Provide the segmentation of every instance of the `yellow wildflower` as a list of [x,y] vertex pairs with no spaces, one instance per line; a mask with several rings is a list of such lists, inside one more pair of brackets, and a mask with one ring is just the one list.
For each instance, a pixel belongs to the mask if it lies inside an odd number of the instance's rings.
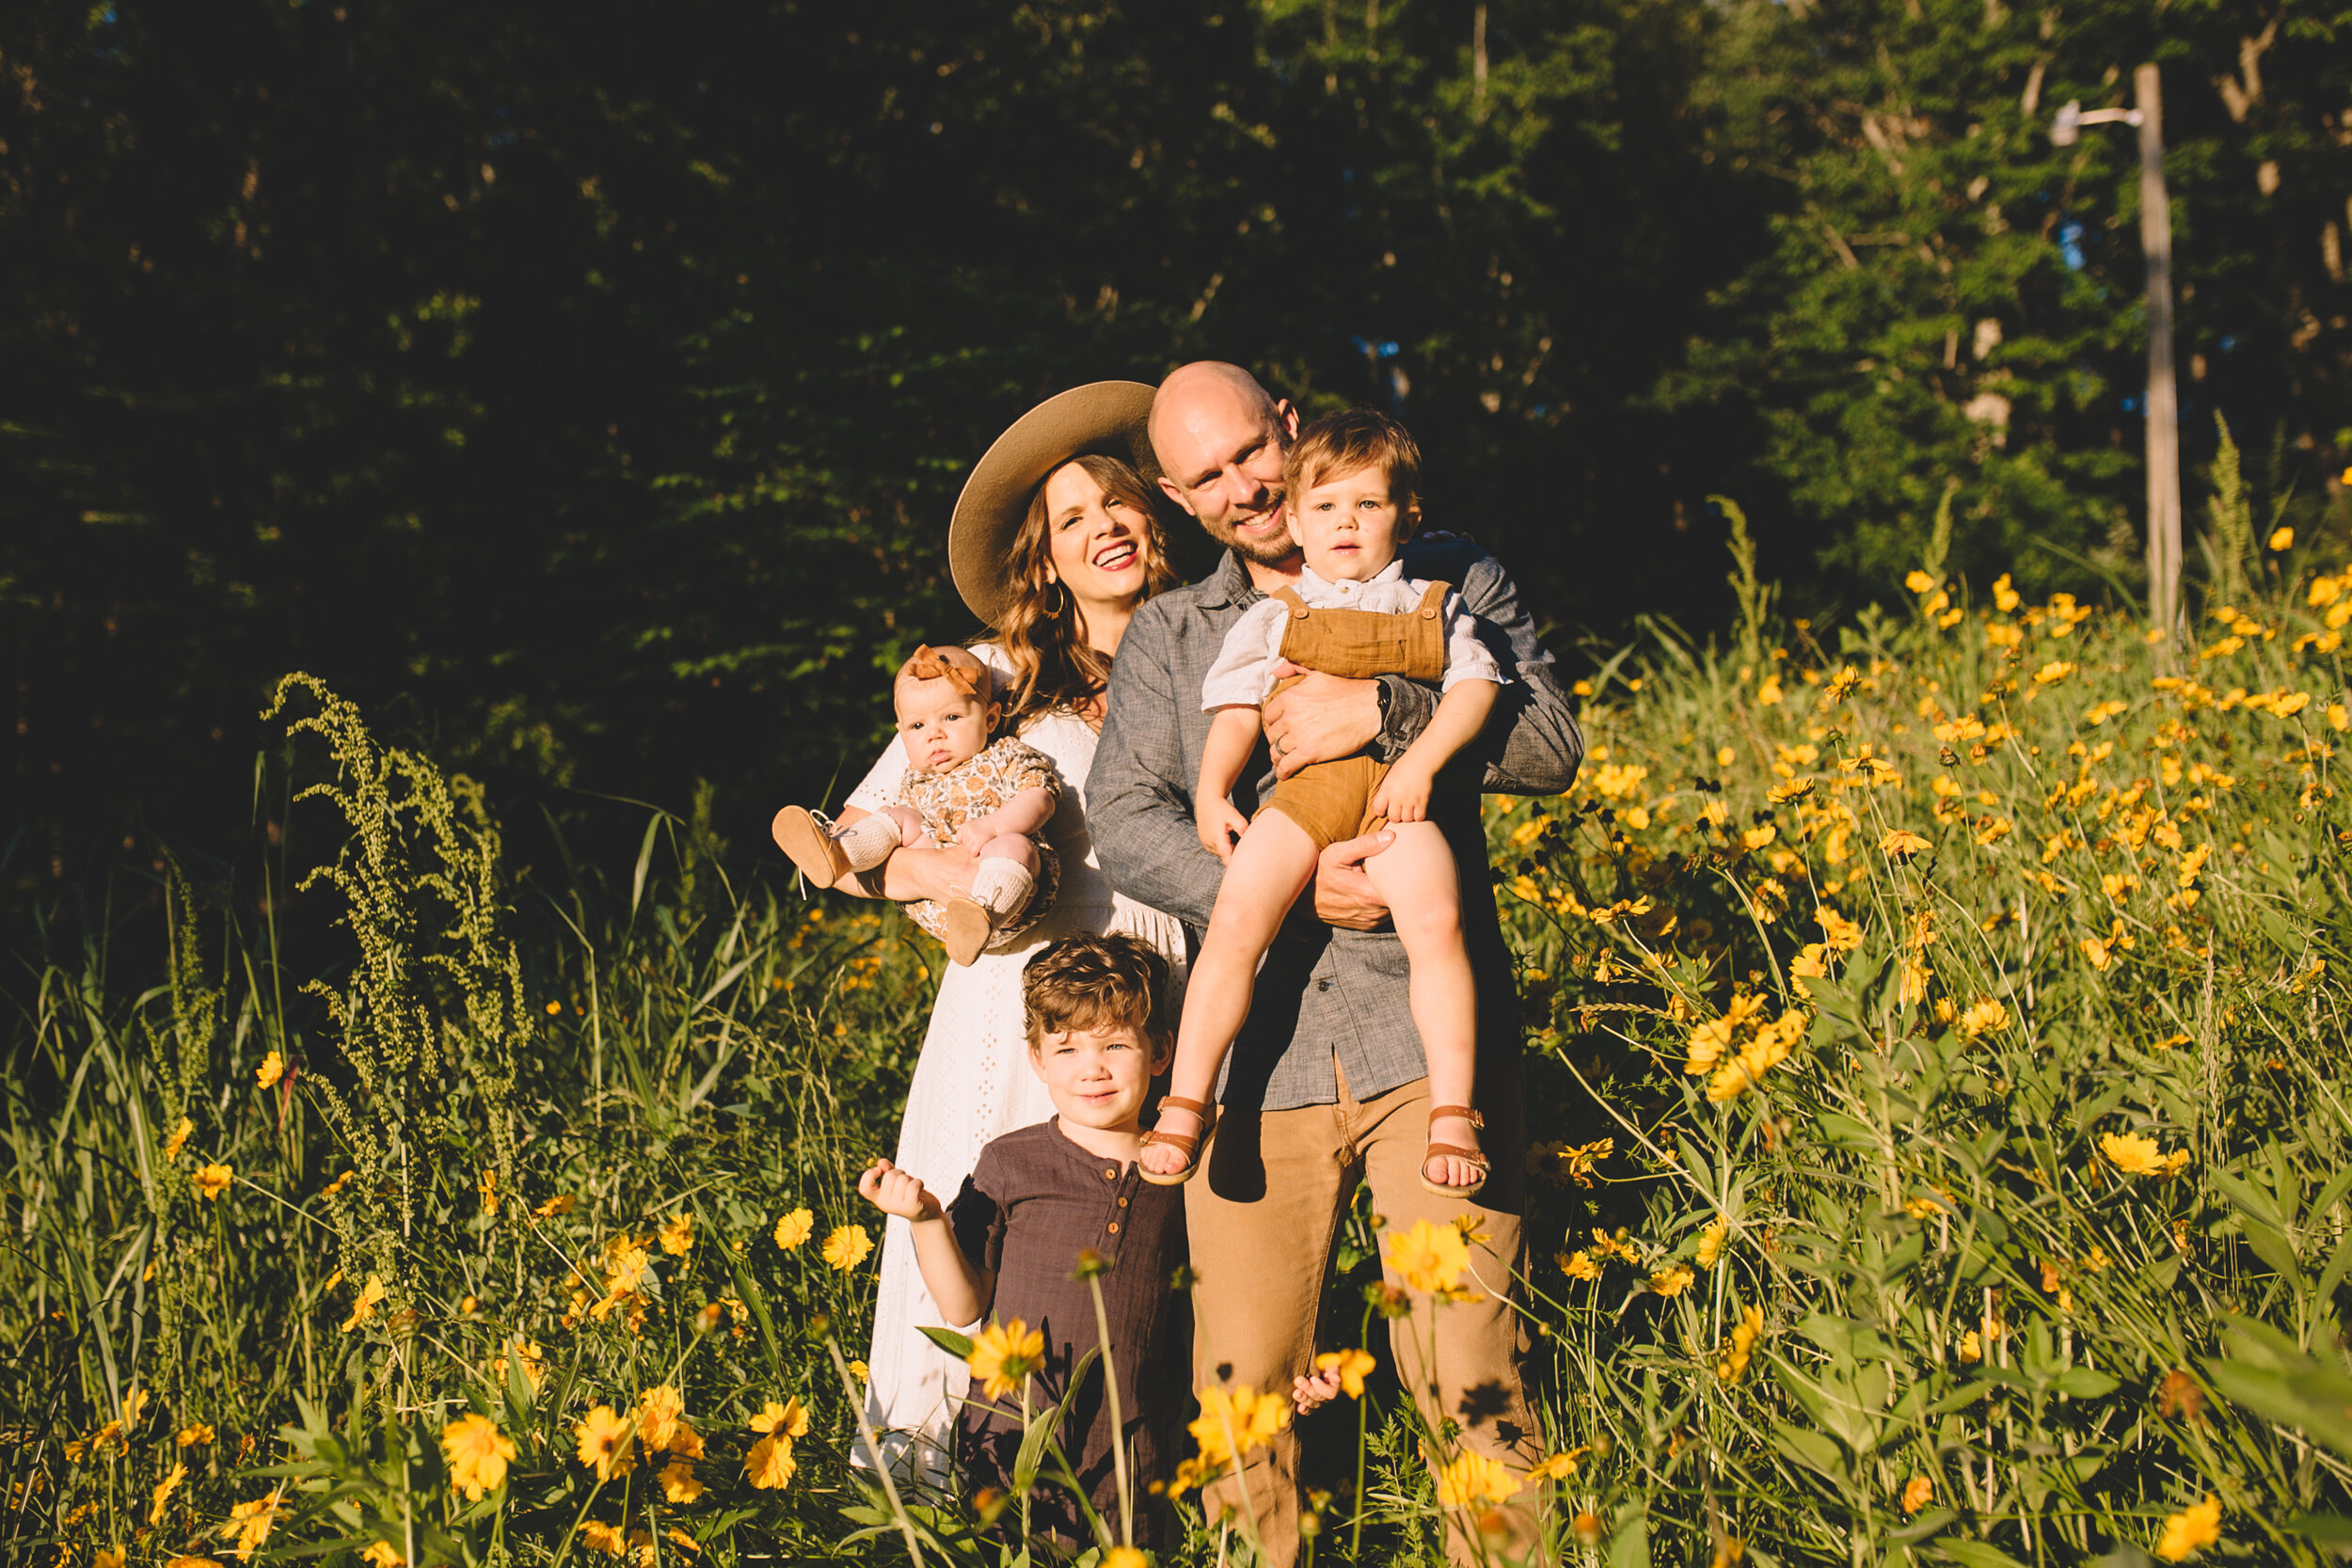
[[193,1120],[183,1117],[166,1142],[164,1155],[167,1162],[176,1160],[194,1132]]
[[1408,1231],[1390,1231],[1383,1241],[1388,1268],[1410,1290],[1450,1295],[1457,1290],[1461,1274],[1469,1265],[1469,1254],[1460,1231],[1452,1226],[1433,1226],[1426,1220],[1418,1220]]
[[1188,1425],[1203,1459],[1218,1465],[1232,1463],[1259,1448],[1271,1446],[1275,1436],[1289,1425],[1292,1410],[1290,1401],[1270,1391],[1263,1394],[1246,1384],[1228,1391],[1211,1385],[1199,1392],[1202,1414]]
[[91,1568],[126,1568],[127,1554],[120,1547],[100,1547],[93,1552]]
[[175,1463],[173,1467],[153,1490],[150,1523],[159,1526],[163,1521],[167,1502],[188,1474],[184,1463]]
[[1528,1482],[1561,1481],[1571,1480],[1579,1473],[1581,1458],[1590,1450],[1589,1446],[1581,1446],[1574,1449],[1549,1455],[1530,1469],[1527,1476]]
[[209,1424],[198,1422],[180,1430],[176,1436],[177,1447],[183,1449],[211,1443],[215,1438],[215,1429]]
[[596,1520],[586,1520],[580,1526],[580,1539],[584,1546],[615,1558],[624,1557],[626,1550],[626,1539],[619,1528]]
[[503,1484],[509,1463],[516,1457],[516,1447],[486,1417],[472,1412],[443,1427],[441,1445],[448,1465],[453,1489],[463,1491],[469,1501],[476,1501]]
[[1906,1482],[1900,1497],[1901,1505],[1906,1514],[1915,1514],[1933,1498],[1933,1483],[1928,1477],[1915,1476]]
[[1754,1346],[1763,1331],[1763,1318],[1759,1307],[1751,1306],[1744,1308],[1740,1322],[1733,1327],[1728,1342],[1717,1367],[1718,1378],[1726,1385],[1738,1383],[1749,1365]]
[[2136,1133],[2105,1133],[2100,1138],[2101,1151],[2121,1170],[2129,1175],[2171,1175],[2185,1167],[2190,1158],[2185,1149],[2164,1155],[2153,1139]]
[[797,1464],[792,1455],[792,1439],[780,1433],[771,1433],[755,1444],[746,1457],[745,1475],[753,1488],[766,1490],[780,1489],[789,1484],[797,1469]]
[[2098,938],[2085,938],[2079,942],[2079,947],[2086,960],[2096,971],[2105,972],[2113,960],[2107,944]]
[[2010,1017],[2005,1006],[1996,1001],[1985,999],[1974,1003],[1961,1013],[1959,1020],[1960,1030],[1966,1038],[1975,1039],[1988,1034],[2006,1030],[2010,1025]]
[[1375,1359],[1360,1348],[1320,1354],[1315,1360],[1316,1369],[1323,1371],[1336,1371],[1340,1376],[1342,1390],[1347,1398],[1358,1399],[1363,1395],[1366,1377],[1375,1365]]
[[686,1506],[697,1501],[705,1487],[694,1476],[691,1462],[682,1457],[673,1457],[659,1476],[666,1500],[674,1506]]
[[[797,1396],[781,1402],[768,1400],[760,1413],[753,1417],[749,1423],[752,1430],[765,1433],[779,1434],[790,1440],[804,1436],[810,1429],[809,1416]],[[1042,1336],[1034,1336],[1041,1354],[1042,1347]]]
[[2283,552],[2292,548],[2295,539],[2295,530],[2290,526],[2280,526],[2273,531],[2266,541],[2268,548],[2275,552]]
[[1719,1257],[1727,1233],[1727,1222],[1720,1216],[1703,1229],[1696,1247],[1695,1259],[1700,1268],[1711,1268]]
[[659,1242],[663,1252],[674,1257],[684,1257],[693,1245],[693,1214],[690,1212],[683,1212],[665,1222],[659,1229]]
[[258,1086],[264,1090],[274,1087],[283,1076],[286,1065],[282,1056],[277,1050],[271,1050],[265,1055],[256,1071]]
[[1503,1502],[1523,1489],[1524,1481],[1502,1463],[1468,1450],[1451,1462],[1438,1466],[1436,1477],[1438,1496],[1442,1508],[1471,1509],[1486,1504]]
[[578,1200],[576,1196],[565,1194],[552,1196],[533,1210],[533,1218],[546,1219],[559,1216],[571,1212],[577,1206]]
[[650,1452],[662,1452],[671,1448],[678,1431],[683,1406],[682,1395],[674,1387],[664,1384],[642,1392],[636,1418],[638,1435]]
[[2061,681],[2075,671],[2076,665],[2067,661],[2050,660],[2036,672],[2032,678],[2038,686],[2050,686]]
[[389,1292],[377,1275],[370,1273],[350,1314],[341,1326],[342,1332],[348,1332],[375,1317],[375,1307],[387,1298]]
[[200,1165],[192,1173],[191,1181],[198,1196],[209,1201],[215,1201],[229,1188],[233,1179],[233,1168],[225,1163]]
[[1679,1295],[1691,1285],[1696,1275],[1689,1266],[1675,1264],[1654,1271],[1649,1277],[1649,1288],[1656,1294],[1669,1298]]
[[966,1359],[973,1377],[982,1382],[984,1395],[991,1400],[1002,1399],[1020,1389],[1023,1379],[1041,1366],[1044,1347],[1042,1333],[1029,1328],[1019,1317],[1003,1323],[992,1323],[977,1337]]
[[1892,858],[1906,859],[1930,847],[1930,841],[1909,830],[1898,829],[1886,834],[1880,843],[1881,852]]
[[600,1482],[631,1472],[635,1463],[632,1442],[635,1422],[608,1404],[597,1404],[575,1429],[579,1463],[594,1467]]
[[2215,1495],[2207,1494],[2201,1502],[2167,1518],[2154,1555],[2167,1561],[2179,1562],[2219,1541],[2220,1503]]
[[279,1491],[274,1491],[266,1497],[236,1505],[228,1519],[215,1531],[219,1539],[236,1541],[230,1552],[242,1561],[250,1560],[253,1553],[264,1544],[278,1518],[286,1512],[278,1507]]
[[874,1247],[863,1226],[850,1225],[837,1227],[830,1233],[821,1247],[821,1257],[826,1263],[837,1271],[846,1271],[858,1267],[871,1253]]
[[1958,1355],[1963,1362],[1972,1364],[1980,1360],[1982,1354],[1981,1342],[1978,1331],[1971,1329],[1963,1334],[1958,1348]]
[[388,1542],[378,1539],[361,1550],[360,1559],[374,1568],[405,1568],[405,1559]]
[[791,1211],[781,1217],[774,1227],[773,1239],[779,1249],[793,1250],[807,1243],[813,1233],[814,1214],[804,1207]]

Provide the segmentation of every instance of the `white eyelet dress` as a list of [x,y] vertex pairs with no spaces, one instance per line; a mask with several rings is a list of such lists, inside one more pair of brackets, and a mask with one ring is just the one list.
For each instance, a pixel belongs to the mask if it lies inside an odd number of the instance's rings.
[[[895,1163],[920,1179],[944,1205],[953,1200],[987,1143],[1008,1132],[1047,1121],[1055,1108],[1028,1064],[1021,992],[1022,971],[1041,946],[1062,937],[1120,930],[1137,936],[1168,957],[1174,978],[1168,1017],[1177,1017],[1186,958],[1184,929],[1175,918],[1115,894],[1100,870],[1086,819],[1086,781],[1098,744],[1097,731],[1073,714],[1055,712],[1032,722],[1019,738],[1054,760],[1065,788],[1043,836],[1059,855],[1062,879],[1052,912],[1006,949],[986,951],[969,967],[939,962],[944,973],[912,1082]],[[964,1330],[973,1325],[948,1323],[922,1282],[906,1220],[886,1220],[869,1368],[866,1412],[897,1473],[939,1486],[946,1482],[951,1423],[969,1382],[966,1369],[918,1332],[925,1324]],[[894,741],[845,803],[872,812],[893,802],[906,766],[904,748]],[[1010,673],[1000,648],[985,643],[972,650],[1006,682]]]

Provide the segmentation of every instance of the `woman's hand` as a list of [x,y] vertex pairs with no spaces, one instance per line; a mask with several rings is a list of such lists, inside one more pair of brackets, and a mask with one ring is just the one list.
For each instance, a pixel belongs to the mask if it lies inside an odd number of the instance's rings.
[[1391,767],[1371,801],[1371,811],[1393,823],[1420,822],[1426,819],[1435,775],[1428,770],[1413,766],[1409,755]]
[[857,1192],[886,1213],[917,1222],[944,1217],[944,1212],[935,1195],[930,1193],[919,1179],[880,1158],[858,1179]]
[[1218,796],[1202,800],[1197,809],[1196,827],[1201,845],[1221,861],[1230,861],[1233,845],[1248,826],[1248,818],[1226,797]]

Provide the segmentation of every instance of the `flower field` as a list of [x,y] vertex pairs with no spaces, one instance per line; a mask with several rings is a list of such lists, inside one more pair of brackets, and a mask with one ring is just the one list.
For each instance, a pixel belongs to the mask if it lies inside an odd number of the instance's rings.
[[[1474,1536],[1498,1506],[1541,1510],[1547,1562],[2322,1562],[2352,1531],[2352,1389],[2340,1316],[2352,1259],[2352,1121],[2344,1037],[2352,819],[2332,765],[2352,723],[2340,659],[2352,578],[2276,541],[2218,574],[2194,644],[2153,642],[2129,611],[1915,574],[1907,613],[1781,627],[1748,572],[1745,619],[1726,652],[1659,639],[1602,663],[1584,684],[1590,762],[1564,799],[1488,803],[1498,895],[1520,956],[1533,1125],[1530,1304],[1550,1459],[1525,1480],[1411,1429],[1385,1367],[1382,1313],[1429,1323],[1470,1281],[1454,1231],[1388,1234],[1361,1205],[1347,1230],[1328,1364],[1345,1392],[1307,1422],[1321,1559],[1429,1560],[1449,1514]],[[160,879],[168,951],[152,971],[103,947],[31,954],[8,1041],[2,1556],[12,1561],[763,1562],[831,1558],[1005,1564],[1017,1505],[882,1490],[848,1464],[880,1228],[849,1180],[891,1137],[939,956],[896,916],[729,883],[706,820],[655,819],[634,866],[517,869],[477,790],[372,738],[352,708],[297,680],[280,715],[298,741],[256,870]],[[1191,1507],[1192,1485],[1290,1418],[1283,1403],[1245,1389],[1190,1413],[1198,1450],[1171,1481],[1188,1527],[1163,1562],[1233,1560],[1247,1546]],[[1017,1386],[1028,1341],[1009,1323],[969,1347],[983,1374]],[[1089,1558],[1132,1568],[1116,1519]]]

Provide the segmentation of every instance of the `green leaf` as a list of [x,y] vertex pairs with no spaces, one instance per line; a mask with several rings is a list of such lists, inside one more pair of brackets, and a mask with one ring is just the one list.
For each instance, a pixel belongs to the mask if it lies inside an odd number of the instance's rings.
[[2025,1564],[1990,1544],[1979,1542],[1961,1540],[1937,1542],[1931,1550],[1966,1568],[2026,1568]]
[[1638,1503],[1628,1510],[1607,1546],[1607,1568],[1649,1568],[1651,1563],[1645,1510]]
[[1776,1422],[1773,1428],[1773,1445],[1787,1457],[1840,1483],[1846,1479],[1841,1450],[1831,1439],[1818,1433],[1809,1432]]
[[2074,1366],[2056,1377],[2050,1386],[2055,1391],[2075,1398],[2086,1399],[2101,1398],[2112,1392],[2120,1386],[2117,1379],[2096,1369]]
[[970,1338],[944,1327],[925,1325],[918,1330],[945,1352],[960,1359],[967,1359],[973,1352],[974,1342]]

